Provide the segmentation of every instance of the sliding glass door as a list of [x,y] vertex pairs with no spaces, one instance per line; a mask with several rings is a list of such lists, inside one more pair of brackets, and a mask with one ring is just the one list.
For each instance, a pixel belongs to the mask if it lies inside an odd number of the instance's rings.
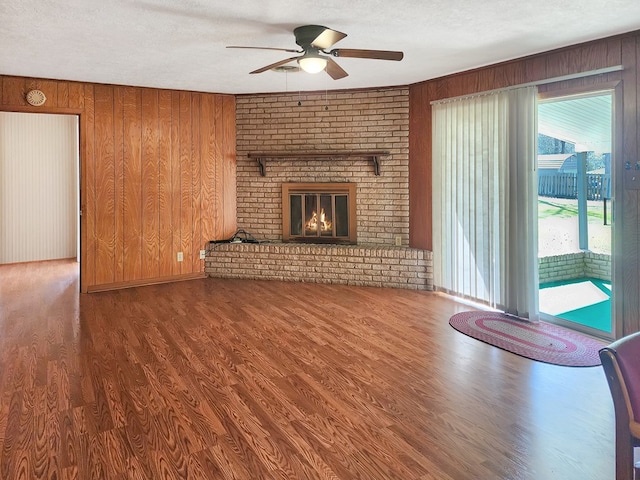
[[612,312],[613,280],[612,274],[613,226],[615,221],[613,213],[613,170],[614,166],[613,115],[614,91],[600,91],[578,95],[541,99],[538,108],[538,207],[539,307],[541,318],[582,331],[607,338],[613,338],[615,331]]

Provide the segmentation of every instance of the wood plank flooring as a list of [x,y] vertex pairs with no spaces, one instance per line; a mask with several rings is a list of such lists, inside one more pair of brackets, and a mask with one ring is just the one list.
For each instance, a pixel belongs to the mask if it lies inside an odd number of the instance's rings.
[[494,348],[456,332],[448,324],[449,315],[469,308],[437,294],[389,289],[292,283],[206,279],[84,295],[78,293],[77,264],[69,261],[0,266],[0,479],[15,479],[402,479],[475,480],[480,479],[601,480],[614,479],[613,408],[602,368],[568,368],[537,363]]

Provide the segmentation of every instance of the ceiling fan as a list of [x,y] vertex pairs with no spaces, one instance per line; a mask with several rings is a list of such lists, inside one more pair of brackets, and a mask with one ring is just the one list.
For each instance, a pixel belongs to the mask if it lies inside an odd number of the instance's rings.
[[279,67],[296,60],[302,70],[309,73],[317,73],[324,70],[335,80],[348,76],[347,72],[334,61],[332,57],[344,57],[401,61],[403,57],[403,52],[399,51],[352,49],[335,49],[327,50],[348,35],[320,25],[306,25],[295,28],[293,32],[295,36],[296,43],[302,49],[291,49],[264,47],[236,46],[230,46],[226,48],[236,48],[274,50],[302,54],[301,56],[296,56],[265,66],[249,73],[254,74],[261,73]]

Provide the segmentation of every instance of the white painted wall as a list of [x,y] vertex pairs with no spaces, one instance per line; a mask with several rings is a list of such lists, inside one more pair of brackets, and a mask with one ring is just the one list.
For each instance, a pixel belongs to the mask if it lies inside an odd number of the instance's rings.
[[78,234],[78,170],[79,166],[78,147],[78,117],[74,115],[64,115],[0,112],[0,263],[11,263],[66,258],[77,258],[79,249]]

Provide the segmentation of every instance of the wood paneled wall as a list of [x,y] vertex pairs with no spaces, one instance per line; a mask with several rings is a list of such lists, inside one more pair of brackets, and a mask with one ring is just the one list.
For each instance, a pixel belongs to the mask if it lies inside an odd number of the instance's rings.
[[640,112],[639,78],[640,60],[640,31],[608,38],[428,81],[410,86],[409,178],[410,200],[410,246],[432,250],[431,213],[431,151],[432,145],[431,102],[442,99],[605,68],[622,65],[623,71],[541,86],[540,91],[585,89],[588,85],[596,88],[621,84],[623,128],[620,137],[623,155],[618,155],[615,167],[620,174],[616,194],[618,204],[617,234],[623,238],[617,240],[618,249],[614,251],[614,263],[619,279],[614,295],[618,308],[616,314],[620,328],[618,336],[640,330],[640,252],[640,190],[622,178],[625,161],[635,165],[639,158],[640,142],[638,124]]
[[[236,230],[235,154],[235,97],[225,95],[0,76],[0,110],[76,114],[80,117],[81,186],[81,279],[83,292],[204,275],[204,261],[199,259],[199,252],[210,240],[230,237]],[[32,108],[24,100],[26,92],[35,88],[42,90],[48,98],[44,107]],[[184,261],[177,262],[177,252],[183,252]]]

